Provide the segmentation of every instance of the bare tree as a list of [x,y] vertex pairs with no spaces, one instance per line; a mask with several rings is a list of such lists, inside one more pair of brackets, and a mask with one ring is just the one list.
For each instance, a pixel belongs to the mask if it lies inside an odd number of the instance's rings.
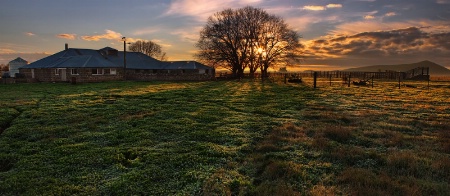
[[162,47],[158,44],[154,42],[150,41],[136,41],[129,46],[129,50],[135,52],[141,52],[156,59],[163,61],[167,60],[168,58],[165,51],[164,53],[162,50]]
[[299,38],[301,37],[294,31],[289,29],[287,25],[282,18],[269,14],[262,9],[250,7],[245,7],[237,10],[227,9],[219,12],[208,18],[207,23],[200,33],[200,38],[196,45],[200,50],[195,56],[200,60],[215,66],[220,66],[230,70],[234,75],[239,77],[243,75],[244,70],[248,69],[252,75],[259,68],[263,76],[267,76],[267,72],[268,68],[277,64],[298,58]]

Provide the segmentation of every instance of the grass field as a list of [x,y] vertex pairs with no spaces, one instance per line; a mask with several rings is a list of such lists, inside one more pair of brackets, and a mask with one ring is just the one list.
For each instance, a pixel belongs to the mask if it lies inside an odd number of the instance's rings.
[[450,82],[431,82],[430,88],[424,83],[412,83],[399,89],[396,82],[377,82],[374,88],[366,87],[344,86],[337,82],[330,86],[323,80],[317,89],[311,88],[311,81],[307,80],[305,84],[285,84],[281,82],[242,81],[187,82],[174,83],[164,82],[117,82],[73,85],[56,83],[0,85],[0,195],[248,195],[450,195]]

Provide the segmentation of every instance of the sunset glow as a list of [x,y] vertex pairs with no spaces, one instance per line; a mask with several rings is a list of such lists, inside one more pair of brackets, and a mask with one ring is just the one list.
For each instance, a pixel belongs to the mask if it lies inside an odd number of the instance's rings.
[[19,0],[3,2],[0,11],[4,17],[0,22],[1,27],[0,48],[0,63],[5,64],[19,56],[31,62],[38,60],[48,54],[52,54],[63,50],[65,42],[72,48],[83,48],[98,49],[107,46],[123,50],[121,38],[126,36],[128,41],[153,40],[162,46],[170,60],[191,60],[196,51],[195,44],[199,37],[199,33],[209,17],[215,13],[227,8],[239,8],[247,5],[264,9],[269,13],[280,16],[295,30],[302,36],[301,42],[304,50],[305,62],[298,66],[319,65],[335,68],[337,66],[362,66],[376,64],[408,63],[429,60],[450,68],[450,12],[450,0],[411,1],[407,0],[393,1],[389,2],[374,0],[329,1],[323,4],[313,0],[299,1],[235,0],[213,1],[204,0],[138,1],[129,2],[125,5],[119,1],[97,1],[57,2],[48,0],[40,1]]

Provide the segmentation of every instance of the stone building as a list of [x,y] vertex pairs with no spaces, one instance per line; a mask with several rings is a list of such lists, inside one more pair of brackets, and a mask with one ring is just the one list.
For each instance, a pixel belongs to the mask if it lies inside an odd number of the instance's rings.
[[67,44],[64,50],[44,58],[20,68],[20,73],[24,74],[27,79],[45,82],[66,82],[70,81],[83,82],[95,82],[121,80],[138,80],[142,81],[159,80],[192,80],[197,81],[206,80],[210,80],[214,78],[214,68],[209,67],[194,61],[180,61],[172,62],[160,61],[139,52],[126,52],[125,57],[123,51],[119,51],[113,48],[107,47],[98,50],[69,48]]

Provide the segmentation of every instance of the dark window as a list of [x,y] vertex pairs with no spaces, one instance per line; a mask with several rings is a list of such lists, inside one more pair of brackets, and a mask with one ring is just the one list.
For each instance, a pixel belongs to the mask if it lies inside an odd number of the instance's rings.
[[102,69],[92,69],[92,75],[102,75],[103,73],[102,74]]
[[79,69],[71,69],[71,75],[79,75],[78,70]]

